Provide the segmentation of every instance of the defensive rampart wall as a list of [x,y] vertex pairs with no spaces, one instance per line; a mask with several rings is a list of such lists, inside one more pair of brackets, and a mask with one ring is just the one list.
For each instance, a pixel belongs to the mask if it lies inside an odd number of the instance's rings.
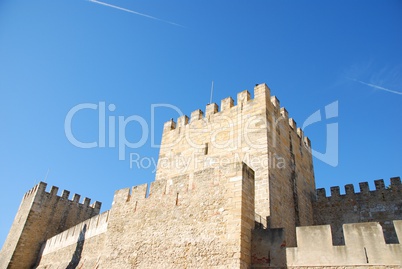
[[266,84],[259,84],[254,87],[254,99],[247,90],[237,93],[237,103],[230,97],[222,100],[220,110],[216,103],[206,105],[205,113],[199,109],[192,112],[190,117],[184,115],[177,119],[177,124],[173,119],[165,123],[160,151],[156,176],[156,181],[163,180],[174,177],[182,173],[196,172],[210,167],[215,168],[227,163],[242,161],[255,171],[255,201],[256,213],[264,218],[268,218],[267,225],[272,228],[285,228],[287,232],[287,240],[290,245],[294,244],[295,232],[295,227],[299,225],[313,225],[312,199],[315,195],[315,187],[314,176],[310,146],[310,141],[297,126],[295,121],[289,117],[287,110],[281,106],[278,98],[270,95],[270,90]]
[[330,224],[331,226],[335,245],[340,245],[344,243],[342,225],[346,223],[357,223],[375,221],[380,223],[384,230],[385,239],[387,243],[396,243],[398,242],[392,220],[402,220],[402,187],[400,177],[395,177],[390,179],[390,184],[386,187],[382,179],[375,181],[375,190],[370,190],[367,182],[359,182],[360,192],[355,192],[353,184],[349,184],[345,186],[345,194],[340,195],[340,187],[331,187],[331,195],[327,197],[324,189],[317,189],[317,200],[313,203],[314,213],[314,225],[321,225]]
[[111,210],[97,218],[93,218],[49,240],[45,248],[39,268],[65,268],[70,264],[85,268],[234,268],[248,268],[251,261],[251,231],[254,226],[254,172],[243,163],[231,163],[218,168],[210,168],[193,173],[185,174],[163,181],[156,181],[151,184],[148,197],[146,184],[116,191]]
[[[368,268],[371,266],[374,268],[401,268],[402,264],[402,248],[401,244],[386,244],[381,225],[376,222],[369,223],[347,224],[343,225],[343,229],[345,241],[345,245],[338,246],[334,246],[332,242],[331,229],[329,225],[301,227],[297,227],[297,247],[286,249],[288,268],[333,268],[337,266],[342,266],[342,268]],[[402,241],[402,221],[394,221],[395,229],[397,232],[399,240]]]
[[69,199],[70,192],[66,190],[63,191],[61,196],[57,195],[58,187],[52,186],[50,192],[46,191],[46,183],[41,182],[26,193],[23,198],[12,226],[0,254],[0,268],[30,268],[36,264],[41,248],[42,244],[49,238],[73,226],[98,214],[101,206],[101,202],[96,202],[90,205],[90,198],[85,198],[80,204],[80,195],[75,194],[72,200]]

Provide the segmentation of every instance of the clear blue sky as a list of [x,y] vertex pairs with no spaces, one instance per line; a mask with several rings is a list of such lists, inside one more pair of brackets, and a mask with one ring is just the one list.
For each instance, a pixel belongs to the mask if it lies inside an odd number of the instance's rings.
[[[152,169],[130,169],[128,160],[118,160],[118,149],[109,147],[86,149],[77,148],[67,140],[64,129],[64,121],[70,109],[81,103],[114,104],[116,109],[112,112],[107,110],[106,116],[139,116],[150,122],[152,104],[165,103],[175,105],[188,116],[195,109],[204,109],[210,98],[211,80],[215,82],[213,101],[219,104],[221,99],[232,96],[245,89],[252,91],[256,83],[266,82],[281,102],[300,125],[314,112],[338,100],[338,117],[319,122],[306,128],[305,133],[311,138],[314,150],[325,153],[326,123],[339,123],[338,165],[334,167],[314,158],[317,188],[354,183],[356,190],[359,181],[369,181],[373,190],[373,179],[384,178],[389,185],[389,177],[402,175],[401,132],[402,99],[402,1],[162,1],[107,0],[109,4],[128,9],[124,10],[84,0],[35,1],[7,0],[0,2],[0,176],[2,186],[0,190],[0,245],[4,241],[24,193],[45,177],[49,185],[53,185],[103,202],[103,210],[110,208],[114,190],[153,181]],[[74,117],[73,134],[82,141],[96,141],[98,136],[97,111],[88,109]],[[172,110],[159,109],[155,118],[155,141],[159,142],[163,123],[176,115]],[[151,148],[151,141],[147,140],[144,146],[126,153],[137,153],[144,157],[157,159],[158,148]],[[139,140],[141,131],[139,124],[130,124],[125,132],[131,141]],[[133,12],[149,15],[159,20],[140,15]]]

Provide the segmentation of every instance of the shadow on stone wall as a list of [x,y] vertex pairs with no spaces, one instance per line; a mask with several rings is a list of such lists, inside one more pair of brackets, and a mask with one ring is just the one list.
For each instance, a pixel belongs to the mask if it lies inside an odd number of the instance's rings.
[[251,255],[252,263],[251,268],[286,268],[286,248],[285,233],[283,228],[278,228],[274,229],[270,228],[265,229],[257,226],[256,228],[252,230],[252,246]]
[[78,265],[81,259],[81,255],[82,253],[85,240],[85,235],[87,228],[87,226],[86,223],[80,233],[79,237],[77,241],[77,245],[71,260],[66,268],[67,269],[75,269]]

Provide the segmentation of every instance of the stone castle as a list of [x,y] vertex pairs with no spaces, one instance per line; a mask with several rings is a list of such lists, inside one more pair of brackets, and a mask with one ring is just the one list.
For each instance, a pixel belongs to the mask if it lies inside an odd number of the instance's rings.
[[367,182],[360,183],[360,192],[355,192],[353,185],[345,185],[345,194],[341,194],[339,187],[332,187],[329,197],[322,188],[316,191],[310,141],[274,96],[270,97],[270,89],[264,84],[255,85],[253,99],[248,91],[239,92],[236,104],[231,97],[222,100],[219,111],[217,104],[208,104],[204,113],[200,110],[193,111],[190,118],[182,116],[176,121],[165,122],[155,181],[149,185],[142,185],[116,191],[111,209],[100,214],[100,202],[91,203],[87,197],[82,202],[76,193],[70,201],[68,190],[59,195],[57,186],[46,191],[46,183],[41,182],[25,194],[0,254],[0,268],[20,269],[29,268],[51,269],[62,268],[276,268],[402,268],[402,185],[399,177],[392,178],[387,188],[382,180],[375,180],[375,190],[370,190]]

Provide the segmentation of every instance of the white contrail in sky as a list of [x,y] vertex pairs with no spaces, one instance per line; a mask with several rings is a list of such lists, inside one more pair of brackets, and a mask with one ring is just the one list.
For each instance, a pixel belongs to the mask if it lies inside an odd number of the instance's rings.
[[110,7],[127,12],[141,16],[151,19],[156,20],[167,23],[177,26],[182,27],[185,27],[181,25],[176,23],[161,19],[145,14],[128,9],[113,5],[103,2],[95,0],[87,0],[90,2],[96,3],[102,5],[109,7]]
[[369,83],[364,82],[356,79],[350,79],[352,80],[360,83],[367,86],[377,89],[385,91],[396,94],[401,95],[402,95],[402,92],[400,92],[392,90],[376,85]]

